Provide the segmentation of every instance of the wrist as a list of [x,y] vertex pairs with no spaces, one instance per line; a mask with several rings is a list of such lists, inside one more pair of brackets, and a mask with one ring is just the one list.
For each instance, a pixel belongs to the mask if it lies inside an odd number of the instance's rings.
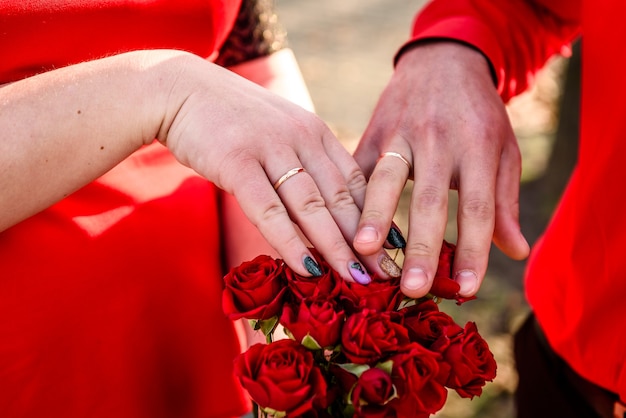
[[451,39],[429,39],[415,42],[406,46],[402,50],[398,55],[396,63],[396,70],[401,66],[405,66],[413,68],[423,62],[435,63],[436,65],[440,65],[442,70],[454,70],[476,76],[488,76],[494,86],[497,86],[497,79],[492,64],[483,53],[469,44]]
[[187,72],[199,64],[206,65],[208,64],[204,59],[183,51],[169,50],[148,50],[132,53],[131,71],[138,74],[137,80],[140,90],[147,93],[142,95],[140,110],[140,120],[142,124],[142,137],[144,144],[148,144],[156,139],[164,145],[167,145],[169,133],[176,116],[185,102],[194,90],[194,78]]

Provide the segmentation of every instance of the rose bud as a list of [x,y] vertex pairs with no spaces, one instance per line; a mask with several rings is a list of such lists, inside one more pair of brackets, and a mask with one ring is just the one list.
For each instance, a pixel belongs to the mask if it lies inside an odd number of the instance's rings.
[[392,383],[391,376],[386,372],[378,368],[374,367],[363,372],[352,389],[351,401],[354,406],[357,413],[360,413],[363,405],[376,406],[382,406],[396,396],[395,388]]

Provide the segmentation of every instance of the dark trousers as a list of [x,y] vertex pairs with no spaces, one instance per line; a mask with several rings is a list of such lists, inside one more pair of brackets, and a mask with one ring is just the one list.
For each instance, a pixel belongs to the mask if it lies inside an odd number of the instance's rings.
[[531,314],[517,332],[514,337],[514,348],[516,365],[519,377],[519,382],[515,397],[517,413],[517,418],[558,418],[562,417],[575,418],[613,418],[613,407],[617,397],[613,394],[595,385],[579,376],[559,357],[551,350],[533,314]]

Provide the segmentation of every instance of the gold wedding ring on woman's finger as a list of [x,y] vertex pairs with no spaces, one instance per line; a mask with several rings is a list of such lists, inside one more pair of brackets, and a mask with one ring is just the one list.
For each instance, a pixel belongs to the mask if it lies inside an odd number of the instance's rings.
[[303,172],[307,171],[302,167],[298,167],[291,169],[288,171],[283,175],[275,182],[273,186],[275,190],[279,190],[277,189],[286,181],[290,178],[302,172]]
[[410,174],[412,171],[412,164],[404,157],[400,154],[395,152],[389,151],[388,152],[384,152],[378,157],[377,162],[377,163],[383,158],[388,156],[396,158],[402,161],[408,168]]

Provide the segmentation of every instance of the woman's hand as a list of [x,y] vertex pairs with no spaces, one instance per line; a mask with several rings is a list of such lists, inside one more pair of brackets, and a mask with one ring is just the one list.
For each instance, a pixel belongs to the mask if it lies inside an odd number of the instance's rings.
[[[529,249],[518,224],[518,201],[521,166],[520,153],[504,106],[494,87],[487,61],[479,52],[455,42],[433,42],[416,46],[404,53],[397,64],[393,77],[382,95],[367,129],[355,153],[355,158],[369,179],[365,203],[354,246],[360,254],[370,254],[383,244],[407,177],[414,180],[410,206],[410,218],[402,281],[403,292],[409,296],[418,297],[426,294],[431,287],[447,222],[449,189],[458,189],[459,197],[458,218],[458,239],[453,271],[461,287],[460,294],[469,297],[477,292],[486,271],[491,240],[506,254],[515,259],[526,258]],[[379,158],[385,152],[395,153]]]
[[[302,275],[315,274],[317,268],[307,247],[312,244],[345,279],[367,282],[369,278],[348,244],[356,232],[360,211],[355,201],[362,201],[366,184],[360,168],[323,122],[312,113],[227,70],[196,56],[178,51],[161,50],[132,52],[54,70],[0,87],[0,128],[4,134],[0,146],[0,231],[44,209],[105,173],[137,149],[157,138],[170,149],[180,161],[236,197],[247,216],[292,268]],[[371,271],[382,272],[378,264],[385,252],[380,247],[361,259]],[[289,178],[283,176],[296,168],[305,168]]]
[[[178,159],[235,197],[246,215],[290,266],[300,274],[315,274],[315,266],[304,267],[313,259],[307,247],[312,244],[345,279],[365,282],[370,281],[348,243],[355,235],[360,212],[355,199],[362,201],[365,189],[365,178],[355,161],[324,123],[314,114],[271,92],[217,66],[207,66],[194,57],[184,57],[181,73],[172,91],[181,93],[170,97],[167,108],[176,110],[166,122],[159,136]],[[387,275],[379,266],[381,257],[387,257],[382,247],[361,258],[368,270]],[[283,177],[296,167],[305,169],[287,177]]]

